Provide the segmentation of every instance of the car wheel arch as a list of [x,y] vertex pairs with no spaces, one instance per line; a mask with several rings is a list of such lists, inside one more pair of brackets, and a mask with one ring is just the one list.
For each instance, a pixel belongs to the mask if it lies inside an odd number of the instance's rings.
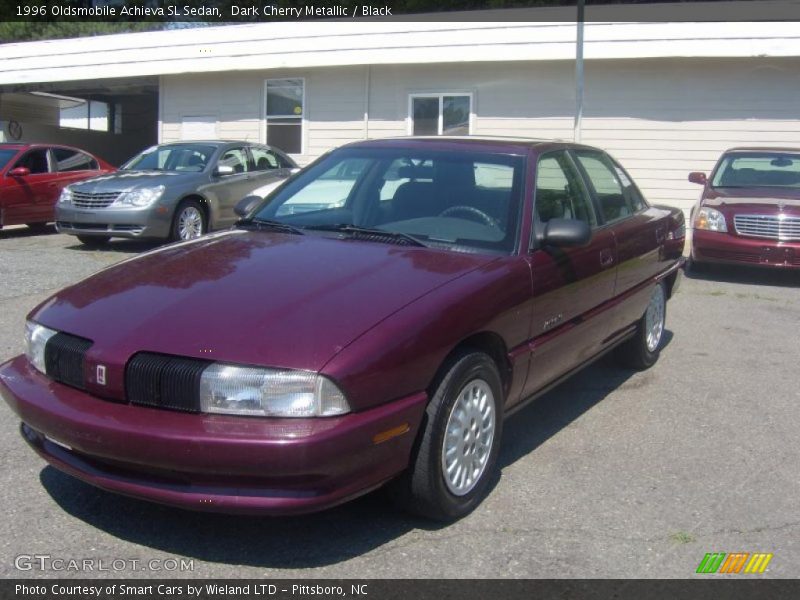
[[427,390],[430,397],[452,365],[456,361],[467,352],[481,352],[489,356],[495,363],[500,374],[504,394],[507,399],[512,380],[512,369],[506,344],[502,337],[494,331],[482,331],[470,335],[458,342],[450,351],[441,363],[429,385]]
[[183,202],[190,201],[198,202],[203,210],[206,221],[210,231],[212,220],[212,211],[210,202],[203,196],[195,194],[190,194],[181,198],[175,205],[175,211]]

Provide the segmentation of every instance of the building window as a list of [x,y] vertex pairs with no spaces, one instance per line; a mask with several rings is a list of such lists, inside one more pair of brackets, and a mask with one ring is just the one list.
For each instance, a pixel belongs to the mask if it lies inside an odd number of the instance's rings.
[[471,131],[472,94],[442,94],[410,94],[409,133],[415,135],[469,135]]
[[302,154],[304,107],[304,80],[300,78],[291,79],[271,79],[266,81],[266,105],[265,109],[266,131],[266,143],[289,154]]
[[59,124],[61,128],[85,129],[99,131],[109,131],[110,115],[110,108],[108,103],[91,100],[83,100],[75,99],[75,102],[68,106],[62,106],[60,109],[60,119]]

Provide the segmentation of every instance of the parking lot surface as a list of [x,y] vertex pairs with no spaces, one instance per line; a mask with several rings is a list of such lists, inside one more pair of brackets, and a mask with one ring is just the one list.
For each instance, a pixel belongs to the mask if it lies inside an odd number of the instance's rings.
[[[800,274],[725,269],[686,279],[667,308],[667,343],[656,366],[645,372],[623,370],[604,358],[507,421],[500,460],[502,471],[487,499],[469,517],[445,527],[393,510],[380,491],[325,513],[295,518],[236,517],[186,512],[113,495],[93,488],[46,466],[19,437],[17,417],[0,402],[0,482],[4,507],[0,519],[0,574],[4,577],[227,577],[444,578],[693,577],[706,552],[765,552],[774,554],[764,577],[796,577],[800,572],[800,389],[798,371],[800,316]],[[151,246],[115,240],[105,250],[86,250],[72,237],[58,234],[34,235],[23,227],[0,231],[0,362],[22,352],[24,317],[33,306],[60,288]],[[95,560],[93,571],[38,569],[35,554],[63,560]],[[191,573],[171,569],[182,558],[190,562]],[[110,568],[113,560],[124,561],[124,568]]]

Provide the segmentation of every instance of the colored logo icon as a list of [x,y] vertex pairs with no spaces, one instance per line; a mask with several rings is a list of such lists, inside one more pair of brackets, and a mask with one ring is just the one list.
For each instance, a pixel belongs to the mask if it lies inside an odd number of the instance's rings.
[[704,557],[697,568],[696,573],[709,574],[715,573],[726,574],[735,574],[744,573],[749,574],[764,573],[769,563],[773,557],[773,553],[752,553],[741,552],[737,553],[706,553]]

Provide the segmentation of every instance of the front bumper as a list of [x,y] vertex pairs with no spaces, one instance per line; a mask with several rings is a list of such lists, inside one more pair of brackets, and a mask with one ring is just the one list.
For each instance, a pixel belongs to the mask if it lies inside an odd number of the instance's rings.
[[[300,419],[274,419],[179,413],[106,401],[48,379],[33,369],[23,355],[0,366],[0,395],[21,418],[23,437],[51,465],[88,483],[113,492],[188,509],[231,513],[286,514],[309,512],[325,509],[372,490],[407,468],[414,439],[428,401],[423,392],[365,411],[334,418]],[[401,430],[406,423],[408,430],[383,442],[374,437],[389,430]]]
[[743,237],[731,234],[694,229],[692,233],[692,246],[691,250],[692,260],[699,263],[735,264],[782,268],[800,268],[800,242],[779,242],[775,240]]
[[138,239],[151,238],[166,239],[170,234],[172,211],[159,204],[145,208],[112,208],[84,209],[57,204],[55,214],[57,230],[62,233],[85,236],[107,236]]

